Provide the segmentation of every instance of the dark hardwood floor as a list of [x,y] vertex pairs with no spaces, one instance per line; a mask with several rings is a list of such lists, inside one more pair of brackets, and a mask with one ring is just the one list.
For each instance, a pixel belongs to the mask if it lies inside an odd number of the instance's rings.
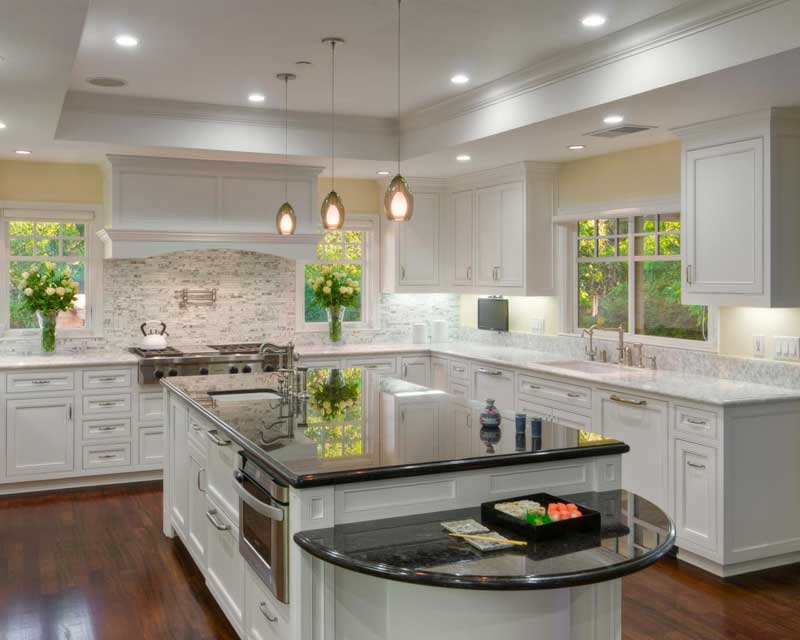
[[[159,482],[0,499],[0,640],[228,639],[237,637],[205,588],[204,581],[180,543],[165,538],[161,532],[161,490]],[[800,638],[800,564],[723,581],[673,559],[664,559],[649,569],[623,579],[623,637],[627,640],[787,640]]]

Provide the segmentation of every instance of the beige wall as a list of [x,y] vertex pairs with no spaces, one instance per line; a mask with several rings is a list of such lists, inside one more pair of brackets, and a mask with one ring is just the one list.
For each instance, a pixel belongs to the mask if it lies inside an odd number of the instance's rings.
[[2,160],[0,164],[0,200],[9,201],[27,201],[73,203],[102,203],[103,199],[102,177],[98,166],[89,164],[69,164],[20,161]]
[[[376,180],[369,179],[335,178],[335,189],[342,199],[347,213],[375,214],[380,212],[382,196],[380,192],[380,183]],[[321,206],[322,202],[331,188],[331,180],[327,178],[320,178],[318,185],[318,206]]]
[[727,307],[720,310],[720,352],[731,355],[752,356],[752,344],[754,335],[762,335],[766,337],[766,357],[772,359],[774,351],[773,336],[800,336],[800,309],[794,308],[781,309],[739,308]]

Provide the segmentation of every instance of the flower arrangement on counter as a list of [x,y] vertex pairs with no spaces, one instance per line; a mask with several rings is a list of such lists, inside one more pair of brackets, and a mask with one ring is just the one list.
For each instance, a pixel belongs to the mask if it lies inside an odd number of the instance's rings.
[[357,305],[360,293],[360,283],[352,278],[345,265],[322,265],[319,276],[308,281],[315,302],[326,309],[329,323],[329,335],[332,342],[340,342],[342,335],[342,326],[345,309]]
[[55,332],[58,312],[73,310],[80,284],[71,278],[72,272],[68,264],[57,271],[57,265],[51,262],[44,262],[41,266],[33,264],[28,271],[23,271],[15,285],[23,293],[22,307],[27,310],[36,314],[42,333],[42,352],[50,353],[55,350]]
[[310,371],[306,387],[310,394],[311,408],[326,422],[333,422],[346,413],[350,413],[356,408],[360,409],[361,378],[359,370],[353,369],[340,370],[332,369],[327,373],[325,369],[312,372],[319,375],[315,378]]

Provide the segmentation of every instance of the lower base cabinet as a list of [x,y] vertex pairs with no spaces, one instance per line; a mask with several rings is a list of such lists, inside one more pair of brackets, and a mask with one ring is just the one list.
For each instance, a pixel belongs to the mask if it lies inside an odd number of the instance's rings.
[[676,439],[674,452],[675,470],[675,507],[674,518],[679,546],[698,547],[702,550],[713,552],[718,551],[717,533],[717,491],[716,448]]
[[245,633],[246,640],[289,640],[289,616],[288,605],[277,602],[259,579],[248,567],[245,573],[246,608]]
[[205,515],[208,522],[207,530],[208,534],[206,556],[206,576],[209,589],[235,629],[241,636],[244,628],[245,562],[239,551],[239,530],[223,511],[218,508],[207,498]]
[[74,440],[73,401],[71,397],[51,397],[49,398],[32,398],[8,400],[6,412],[6,473],[10,476],[32,476],[49,473],[73,471],[75,445]]
[[205,458],[201,455],[190,445],[189,469],[189,484],[187,537],[186,541],[189,551],[200,568],[205,572],[207,567],[206,554],[208,530],[211,525],[206,516],[207,505],[205,485],[206,480],[205,475]]

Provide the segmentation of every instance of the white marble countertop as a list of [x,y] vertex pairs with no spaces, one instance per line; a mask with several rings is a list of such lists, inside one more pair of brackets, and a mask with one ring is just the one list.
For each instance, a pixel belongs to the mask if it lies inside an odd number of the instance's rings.
[[354,355],[364,355],[422,353],[447,357],[468,358],[499,367],[509,367],[560,376],[571,380],[626,389],[635,392],[654,394],[713,405],[728,406],[787,400],[800,400],[800,388],[791,388],[687,374],[676,371],[641,369],[608,365],[608,373],[592,373],[561,368],[548,363],[575,359],[565,354],[539,352],[522,348],[494,346],[458,342],[425,344],[371,344],[331,346],[298,346],[297,351],[301,357],[309,358],[342,357]]
[[100,366],[107,365],[136,365],[139,360],[135,355],[126,351],[118,350],[98,351],[74,352],[57,352],[51,355],[33,354],[0,354],[0,371],[7,371],[23,369],[35,369],[65,367]]

